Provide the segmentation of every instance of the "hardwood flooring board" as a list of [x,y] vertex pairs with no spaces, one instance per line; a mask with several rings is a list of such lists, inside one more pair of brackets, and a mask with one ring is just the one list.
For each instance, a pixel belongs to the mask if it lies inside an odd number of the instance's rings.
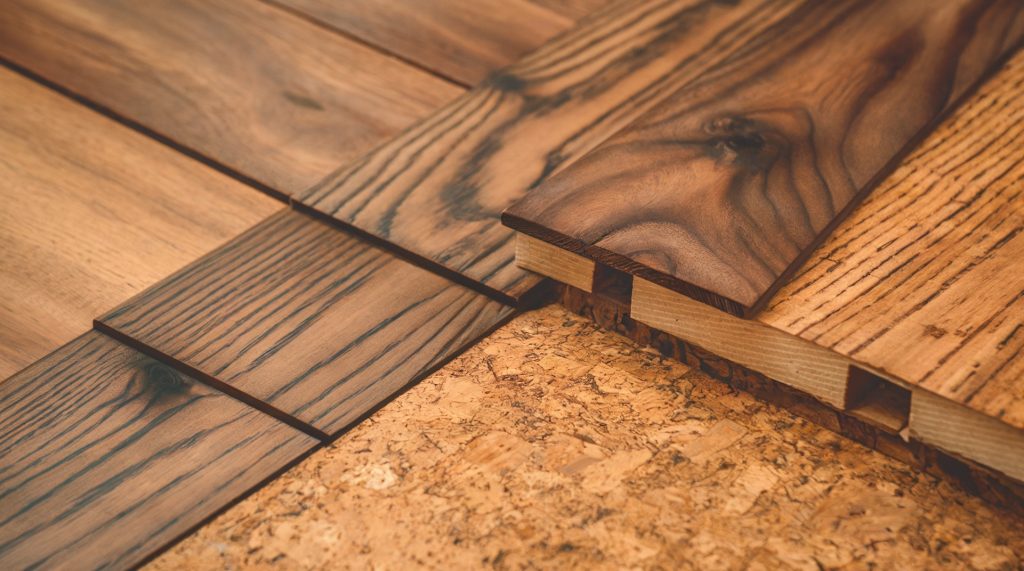
[[0,68],[0,235],[0,380],[6,378],[90,329],[93,318],[230,239],[281,207],[279,202],[6,69]]
[[99,333],[90,331],[0,385],[0,567],[7,569],[38,568],[129,568],[312,449],[317,441]]
[[329,435],[338,431],[500,323],[511,312],[511,308],[404,261],[322,221],[289,209],[271,218],[240,237],[97,320],[102,326],[151,348]]
[[325,0],[275,0],[280,3],[317,19],[332,27],[464,85],[477,84],[494,70],[510,64],[572,25],[571,19],[527,0],[352,0],[341,2]]
[[1024,274],[1020,268],[1024,255],[1024,79],[1024,55],[1017,55],[944,123],[818,248],[796,277],[777,294],[766,311],[758,316],[759,322],[823,346],[1013,426],[1024,429]]
[[697,74],[654,109],[541,186],[505,214],[506,223],[519,230],[635,274],[727,311],[748,317],[760,310],[826,236],[926,132],[1024,39],[1024,5],[1014,0],[957,0],[938,4],[912,0],[827,3],[800,1],[780,3],[791,9],[772,26],[746,38],[743,47]]
[[253,0],[89,0],[71,3],[54,0],[11,0],[0,14],[0,56],[34,73],[273,190],[289,195],[307,188],[339,165],[358,157],[461,93],[461,88],[276,7]]
[[616,4],[508,68],[354,164],[340,168],[296,199],[301,203],[479,283],[481,288],[505,298],[518,299],[539,280],[515,266],[513,233],[496,222],[501,211],[703,71],[723,64],[743,49],[745,38],[755,37],[789,14],[787,7],[765,2],[746,2],[736,7],[703,0],[647,0]]

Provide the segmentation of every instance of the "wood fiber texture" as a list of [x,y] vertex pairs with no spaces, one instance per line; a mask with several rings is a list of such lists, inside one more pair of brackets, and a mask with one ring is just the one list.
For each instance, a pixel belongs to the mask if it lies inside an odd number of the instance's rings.
[[0,385],[0,567],[6,569],[51,568],[129,568],[312,449],[318,441],[136,352],[97,332],[89,332]]
[[608,6],[618,0],[529,0],[532,2],[564,15],[574,20],[578,20],[590,14]]
[[6,69],[0,68],[0,307],[0,381],[90,329],[93,318],[206,253],[280,208],[276,201],[166,147]]
[[312,569],[336,566],[340,560],[356,568],[637,569],[971,569],[997,571],[1020,568],[1024,544],[1024,521],[955,487],[747,395],[553,306],[521,315],[351,431],[173,548],[150,566],[152,570],[258,568]]
[[0,55],[7,60],[277,192],[291,194],[305,189],[338,166],[359,156],[461,93],[463,89],[280,9],[255,0],[88,0],[70,3],[57,0],[11,0],[0,12]]
[[101,326],[165,354],[220,383],[252,397],[328,435],[336,433],[406,385],[420,377],[501,322],[512,309],[397,258],[323,222],[288,209],[97,320]]
[[350,0],[343,2],[324,0],[276,0],[281,4],[306,14],[330,26],[463,85],[469,86],[479,82],[495,69],[506,66],[572,25],[572,20],[527,0]]
[[728,6],[708,0],[650,0],[613,5],[500,73],[352,165],[340,168],[297,198],[299,202],[456,273],[508,301],[516,300],[536,285],[540,279],[514,266],[514,233],[496,222],[503,210],[694,77],[731,59],[744,49],[744,40],[769,30],[788,13],[767,2]]
[[916,151],[818,248],[799,273],[773,299],[768,308],[756,317],[761,323],[802,338],[1024,430],[1024,96],[1024,53],[1019,53],[918,147]]
[[[778,15],[774,25],[745,36],[740,47],[699,72],[689,67],[677,73],[689,75],[685,84],[665,101],[506,212],[505,221],[514,228],[668,287],[734,314],[749,316],[761,309],[828,233],[936,122],[1024,39],[1024,4],[1016,0],[959,0],[937,3],[916,0],[827,2],[797,0],[775,4]],[[723,34],[738,34],[751,23],[741,19]]]

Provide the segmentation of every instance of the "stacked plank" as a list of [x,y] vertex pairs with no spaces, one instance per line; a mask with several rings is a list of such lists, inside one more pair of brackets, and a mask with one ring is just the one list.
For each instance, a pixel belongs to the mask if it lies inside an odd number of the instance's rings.
[[[1015,2],[959,1],[935,5],[911,2],[789,3],[770,32],[754,36],[717,67],[679,71],[689,78],[676,93],[504,213],[504,222],[519,231],[519,265],[584,290],[621,296],[635,319],[807,393],[835,407],[1024,481],[1024,311],[1020,264],[1023,257],[1024,202],[1021,198],[1024,58],[1015,58],[901,163],[908,151],[990,71],[998,68],[1024,38],[1024,7]],[[877,190],[862,207],[854,208],[873,188]]]

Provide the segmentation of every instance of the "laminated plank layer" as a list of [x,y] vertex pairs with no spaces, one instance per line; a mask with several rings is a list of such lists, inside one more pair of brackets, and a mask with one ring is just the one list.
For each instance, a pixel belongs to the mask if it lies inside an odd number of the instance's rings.
[[313,449],[319,441],[96,332],[88,332],[0,385],[0,532],[0,569],[57,568],[130,568]]
[[279,202],[139,134],[9,70],[0,69],[0,235],[0,381],[90,329],[93,318],[210,251],[280,208]]
[[306,192],[296,195],[296,201],[436,265],[475,287],[510,302],[521,299],[539,280],[514,265],[514,234],[497,221],[503,210],[696,76],[741,56],[748,42],[770,31],[795,8],[771,2],[745,2],[735,6],[709,0],[643,0],[613,4],[512,66],[490,76],[488,80],[355,163],[343,165]]
[[208,256],[201,259],[98,319],[97,325],[120,338],[176,360],[207,381],[254,404],[299,421],[322,438],[337,433],[396,392],[427,373],[511,315],[511,308],[395,257],[322,221],[287,208]]
[[69,3],[58,0],[11,0],[0,10],[0,57],[131,122],[274,193],[290,195],[304,189],[342,163],[354,159],[461,93],[464,89],[286,11],[256,0],[90,0]]
[[981,78],[999,65],[1024,39],[1024,5],[1017,0],[865,1],[843,2],[783,1],[777,24],[745,39],[743,48],[696,74],[662,103],[505,212],[504,222],[516,229],[746,318],[764,307],[776,290],[800,267],[820,241]]

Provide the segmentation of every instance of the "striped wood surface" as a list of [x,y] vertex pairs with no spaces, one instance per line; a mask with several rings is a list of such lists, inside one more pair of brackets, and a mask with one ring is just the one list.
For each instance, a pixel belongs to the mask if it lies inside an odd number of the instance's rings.
[[318,20],[329,26],[396,55],[465,86],[476,84],[494,70],[506,66],[572,25],[572,20],[558,13],[526,0],[348,0],[341,2],[330,0],[275,0],[281,4]]
[[565,167],[693,77],[743,49],[745,40],[772,26],[779,17],[770,3],[729,6],[710,0],[642,0],[613,5],[489,80],[352,165],[338,169],[308,191],[296,197],[298,201],[467,278],[511,302],[528,292],[539,280],[515,266],[513,232],[496,222],[501,212],[554,173]]
[[276,7],[254,0],[89,0],[66,2],[59,0],[9,0],[0,11],[0,56],[34,73],[279,193],[292,194],[305,189],[342,163],[349,162],[461,93],[461,88]]
[[0,569],[57,568],[129,568],[312,449],[318,441],[132,350],[97,332],[89,332],[0,385]]
[[512,310],[484,296],[399,259],[325,223],[288,208],[223,247],[98,319],[102,326],[178,360],[220,384],[248,395],[328,435],[338,432],[405,385],[417,379],[501,322]]
[[13,72],[0,67],[0,250],[0,381],[90,329],[93,318],[211,250],[280,208],[276,201]]

